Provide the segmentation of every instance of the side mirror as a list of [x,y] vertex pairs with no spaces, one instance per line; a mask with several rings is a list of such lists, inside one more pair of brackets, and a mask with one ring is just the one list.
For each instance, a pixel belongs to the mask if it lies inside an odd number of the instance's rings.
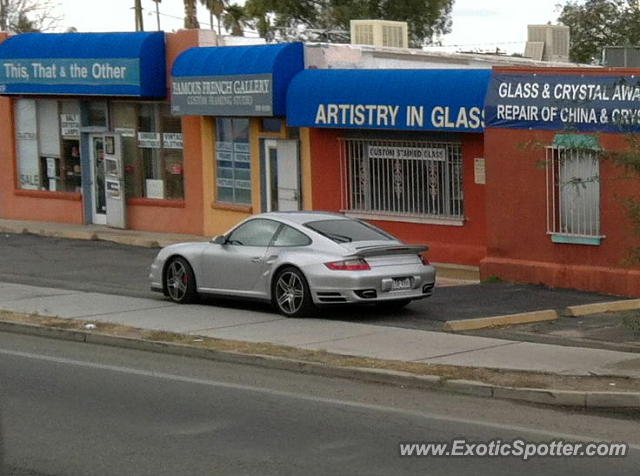
[[210,243],[214,244],[223,245],[225,244],[227,240],[225,235],[218,235],[210,240]]

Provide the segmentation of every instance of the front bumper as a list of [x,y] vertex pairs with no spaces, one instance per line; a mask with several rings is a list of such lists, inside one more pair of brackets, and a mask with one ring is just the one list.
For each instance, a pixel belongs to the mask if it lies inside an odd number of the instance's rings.
[[[366,271],[336,271],[330,270],[323,265],[317,265],[304,270],[308,281],[314,303],[319,304],[362,303],[371,303],[409,299],[413,300],[425,298],[431,295],[435,281],[435,267],[421,265],[379,266]],[[407,289],[392,290],[393,280],[400,278],[411,278],[411,287]]]

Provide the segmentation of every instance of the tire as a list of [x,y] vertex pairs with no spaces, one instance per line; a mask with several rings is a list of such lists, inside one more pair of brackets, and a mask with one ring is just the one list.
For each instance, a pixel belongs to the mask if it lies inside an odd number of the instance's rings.
[[389,311],[398,311],[402,309],[408,305],[411,301],[411,299],[402,299],[400,300],[395,300],[383,302],[377,304],[378,309]]
[[185,304],[194,302],[197,298],[196,283],[195,276],[192,268],[188,262],[183,258],[179,257],[174,257],[167,263],[164,274],[164,287],[168,296],[174,303]]
[[294,267],[287,267],[279,270],[273,281],[272,290],[272,304],[278,312],[288,317],[307,317],[313,315],[315,310],[315,306],[312,299],[308,284],[302,272]]

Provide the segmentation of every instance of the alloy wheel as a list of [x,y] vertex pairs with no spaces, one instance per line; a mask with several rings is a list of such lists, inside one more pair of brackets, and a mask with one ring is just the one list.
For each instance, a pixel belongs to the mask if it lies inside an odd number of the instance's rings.
[[305,294],[303,281],[297,273],[292,271],[288,271],[281,274],[278,279],[276,285],[276,302],[281,311],[289,315],[295,314],[303,306]]
[[183,263],[175,259],[169,266],[166,277],[167,290],[171,298],[175,301],[182,301],[187,293],[188,279],[187,271]]

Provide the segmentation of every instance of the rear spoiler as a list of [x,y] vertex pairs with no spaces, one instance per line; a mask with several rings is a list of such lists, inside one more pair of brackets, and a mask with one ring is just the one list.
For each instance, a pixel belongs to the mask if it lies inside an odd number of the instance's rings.
[[378,256],[385,255],[412,254],[421,254],[430,248],[426,245],[393,245],[389,246],[373,246],[360,249],[350,255],[356,257]]

